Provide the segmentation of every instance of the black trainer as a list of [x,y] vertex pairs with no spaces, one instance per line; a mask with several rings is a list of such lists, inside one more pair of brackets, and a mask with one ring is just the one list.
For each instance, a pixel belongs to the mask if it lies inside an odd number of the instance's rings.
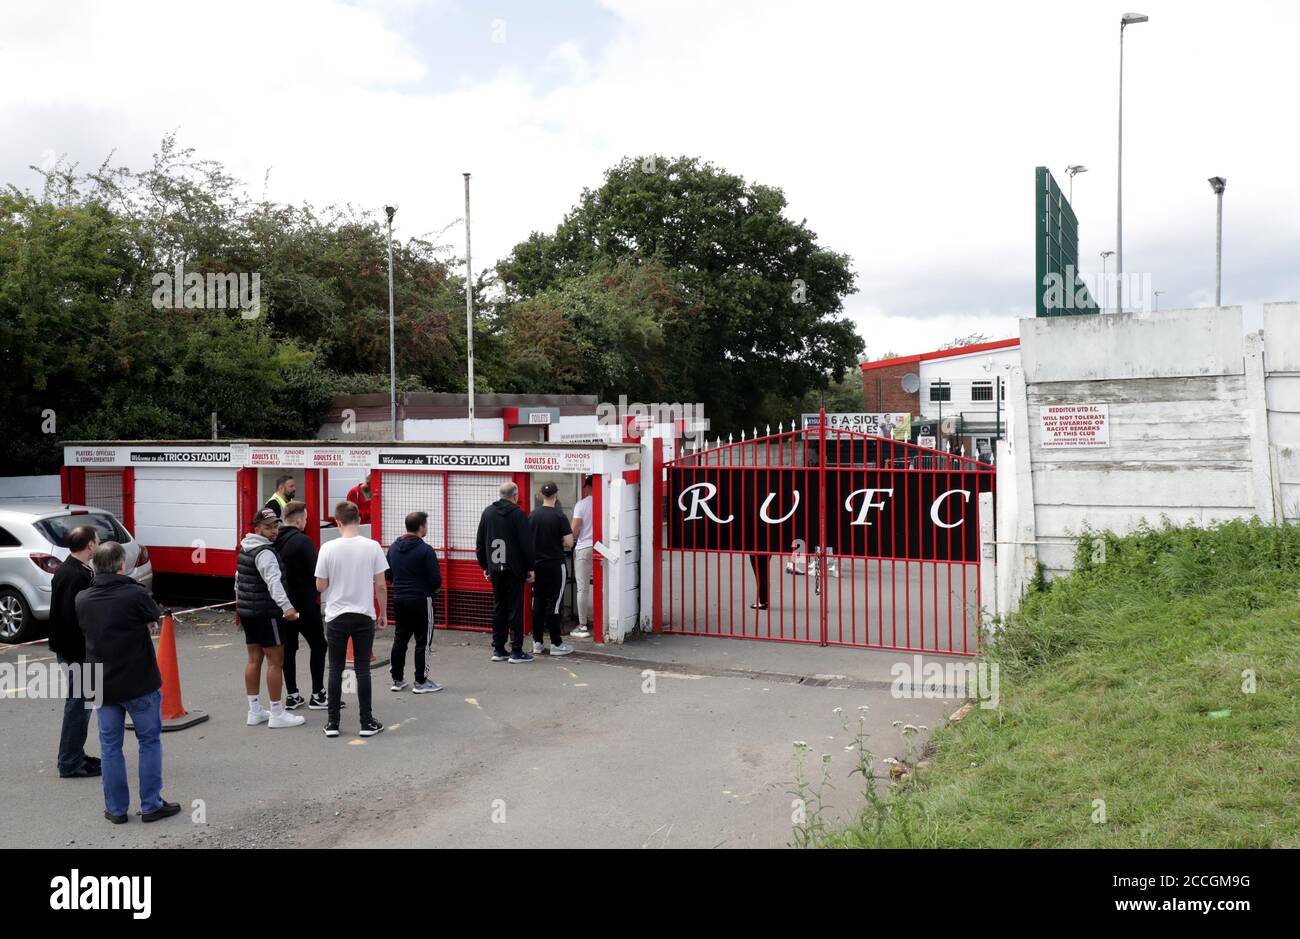
[[509,663],[512,664],[531,663],[535,660],[533,655],[521,651],[518,653],[512,653],[509,658]]
[[340,735],[339,724],[337,721],[327,721],[324,727],[324,734],[328,737],[336,737]]
[[307,702],[299,692],[286,695],[284,703],[286,710],[295,710],[300,708]]
[[124,824],[128,822],[130,818],[125,814],[117,815],[110,813],[107,809],[104,812],[104,818],[114,824]]
[[360,732],[360,736],[365,737],[373,736],[383,732],[385,728],[383,724],[372,718],[368,721],[362,722]]
[[[308,702],[308,708],[314,710],[328,710],[328,703],[326,693],[321,693],[313,693]],[[348,702],[340,700],[340,708],[346,707]]]
[[509,661],[510,655],[504,651],[494,649],[492,652],[491,659],[492,662],[498,662]]

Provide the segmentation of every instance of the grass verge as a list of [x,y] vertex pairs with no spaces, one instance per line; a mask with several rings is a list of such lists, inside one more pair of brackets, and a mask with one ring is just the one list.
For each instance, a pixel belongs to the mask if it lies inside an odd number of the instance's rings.
[[1081,537],[1074,573],[1028,595],[989,648],[988,660],[999,667],[1000,707],[974,710],[963,720],[935,731],[929,767],[873,798],[860,818],[840,830],[817,832],[814,845],[857,847],[1300,847],[1300,527],[1231,522],[1206,529],[1168,526],[1119,537],[1106,533]]

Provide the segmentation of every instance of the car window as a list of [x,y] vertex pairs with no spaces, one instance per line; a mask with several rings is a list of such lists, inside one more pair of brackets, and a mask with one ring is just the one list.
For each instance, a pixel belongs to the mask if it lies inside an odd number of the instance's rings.
[[110,516],[99,514],[80,514],[52,517],[37,522],[33,525],[47,540],[57,547],[67,547],[67,535],[73,529],[82,525],[91,525],[97,529],[100,542],[113,541],[123,543],[129,542],[130,538],[124,529]]
[[0,547],[13,547],[20,546],[21,543],[18,538],[4,528],[0,528]]

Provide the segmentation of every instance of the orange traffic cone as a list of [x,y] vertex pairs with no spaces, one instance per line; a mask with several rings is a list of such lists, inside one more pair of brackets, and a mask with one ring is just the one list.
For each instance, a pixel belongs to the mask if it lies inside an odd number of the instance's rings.
[[163,613],[157,654],[158,664],[162,679],[162,705],[163,731],[179,730],[208,720],[208,714],[202,710],[187,711],[183,705],[176,647],[173,614],[169,609]]

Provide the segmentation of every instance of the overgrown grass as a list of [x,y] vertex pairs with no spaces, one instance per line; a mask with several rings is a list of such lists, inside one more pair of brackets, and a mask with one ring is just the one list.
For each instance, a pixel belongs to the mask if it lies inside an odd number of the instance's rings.
[[[1037,847],[1300,847],[1300,527],[1233,522],[1206,529],[1167,526],[1126,536],[1087,534],[1079,540],[1076,572],[1028,596],[991,645],[988,658],[1000,668],[1001,707],[973,710],[963,721],[935,732],[930,766],[874,801],[854,824],[815,840],[830,846]],[[1230,707],[1227,717],[1205,716]]]

